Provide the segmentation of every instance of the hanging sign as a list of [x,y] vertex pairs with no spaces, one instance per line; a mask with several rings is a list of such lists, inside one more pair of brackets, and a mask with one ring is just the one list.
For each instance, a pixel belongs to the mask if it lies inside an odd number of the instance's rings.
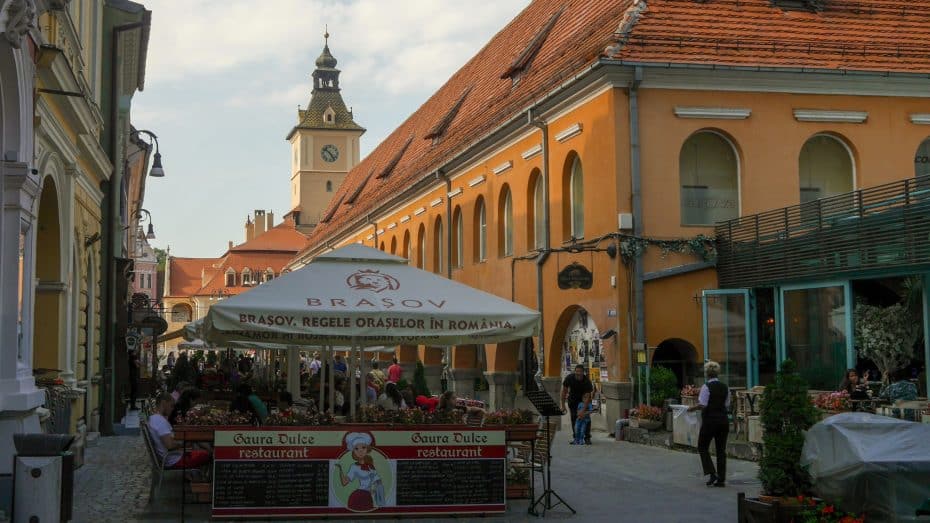
[[584,266],[575,261],[567,266],[558,273],[558,284],[560,289],[590,289],[593,284],[593,273]]
[[473,514],[504,512],[506,495],[505,431],[445,425],[441,427],[404,427],[399,430],[368,430],[362,427],[347,430],[343,427],[277,427],[273,430],[247,428],[215,431],[214,460],[213,516],[225,518],[311,517],[406,516]]

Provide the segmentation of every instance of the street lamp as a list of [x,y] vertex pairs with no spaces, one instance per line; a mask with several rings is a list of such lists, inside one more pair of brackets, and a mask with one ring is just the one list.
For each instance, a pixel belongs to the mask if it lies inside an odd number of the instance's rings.
[[[140,208],[133,214],[132,218],[141,218],[143,214],[148,218],[148,224],[147,231],[144,238],[151,240],[156,238],[152,221],[151,213],[147,209]],[[140,235],[141,237],[141,230]]]
[[153,163],[149,173],[150,176],[155,177],[164,177],[165,175],[161,160],[161,155],[159,151],[159,146],[157,136],[153,133],[151,131],[134,129],[130,134],[131,136],[143,134],[151,138],[152,142],[154,143],[155,151]]

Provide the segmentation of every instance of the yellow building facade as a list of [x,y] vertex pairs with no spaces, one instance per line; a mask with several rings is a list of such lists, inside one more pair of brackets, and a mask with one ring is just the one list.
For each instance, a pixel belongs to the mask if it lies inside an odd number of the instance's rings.
[[[707,329],[708,291],[719,291],[715,236],[728,221],[833,198],[920,175],[920,159],[929,147],[928,84],[929,55],[918,51],[898,57],[843,57],[842,42],[854,41],[879,20],[862,12],[793,10],[761,0],[750,1],[754,18],[729,4],[673,2],[560,2],[537,0],[527,8],[349,174],[312,235],[311,246],[291,264],[295,269],[331,247],[358,242],[406,257],[415,265],[541,311],[543,333],[538,339],[499,345],[451,348],[448,363],[453,387],[465,396],[481,395],[497,408],[513,405],[514,393],[529,386],[538,359],[546,388],[554,392],[573,364],[584,364],[599,383],[605,407],[595,423],[607,427],[638,399],[641,363],[662,363],[674,369],[681,384],[693,382],[705,357],[725,360],[734,387],[760,383],[774,369],[741,333]],[[795,55],[791,30],[801,24],[812,34],[831,34],[832,39],[806,56]],[[400,347],[397,355],[407,364],[419,359],[436,373],[446,350],[432,347]],[[928,42],[930,35],[913,14],[895,14],[893,25],[914,41]],[[670,20],[712,36],[717,46],[676,33]],[[477,393],[471,384],[483,376],[489,391]],[[772,52],[773,32],[784,42]],[[728,351],[727,344],[738,344],[744,352]],[[798,334],[787,327],[788,344]],[[846,368],[846,357],[830,364]]]

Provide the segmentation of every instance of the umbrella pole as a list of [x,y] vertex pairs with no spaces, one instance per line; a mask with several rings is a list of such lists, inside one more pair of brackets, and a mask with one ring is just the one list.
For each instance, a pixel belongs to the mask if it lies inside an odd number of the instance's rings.
[[324,346],[323,351],[323,363],[320,367],[320,404],[318,405],[316,410],[323,413],[323,402],[326,398],[325,392],[326,388],[326,376],[327,372],[326,365],[328,364],[328,360],[329,356],[326,352],[326,348]]
[[[349,386],[350,414],[354,420],[356,412],[356,397],[357,399],[356,388],[355,365],[353,361],[350,367]],[[351,353],[354,361],[356,349],[354,342],[353,341]]]
[[292,347],[287,351],[288,385],[288,390],[293,398],[300,398],[300,352],[296,347]]
[[359,359],[359,366],[360,370],[359,374],[360,386],[360,390],[362,405],[368,405],[367,386],[367,375],[365,361],[365,357],[364,348],[361,351],[361,356]]
[[[334,402],[335,394],[335,371],[334,366],[329,374],[330,405],[329,413],[334,415],[335,411],[335,406]],[[329,345],[330,361],[334,363],[334,347]]]

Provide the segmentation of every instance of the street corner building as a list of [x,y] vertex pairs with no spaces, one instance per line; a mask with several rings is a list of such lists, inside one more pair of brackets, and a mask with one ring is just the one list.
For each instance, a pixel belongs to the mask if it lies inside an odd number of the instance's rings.
[[101,416],[113,416],[112,382],[117,302],[125,304],[129,296],[116,296],[119,279],[125,292],[128,279],[116,274],[117,259],[127,260],[133,209],[141,205],[148,158],[148,145],[131,158],[130,113],[132,95],[143,87],[150,14],[142,5],[125,0],[3,0],[0,4],[0,174],[2,181],[2,213],[0,217],[0,466],[0,508],[9,514],[12,485],[13,433],[45,432],[74,435],[75,463],[81,465],[85,444],[105,428]]
[[[857,359],[851,307],[858,300],[881,302],[915,277],[923,287],[930,264],[926,212],[930,166],[930,26],[930,1],[770,0],[638,0],[632,1],[536,0],[510,22],[401,125],[339,181],[310,232],[310,245],[290,264],[293,269],[340,245],[360,243],[408,258],[409,263],[541,311],[542,336],[509,344],[453,347],[447,357],[452,388],[467,396],[484,387],[493,408],[512,406],[516,394],[533,387],[537,367],[547,390],[557,391],[562,376],[578,363],[586,366],[604,401],[594,426],[608,427],[645,393],[637,387],[647,366],[660,364],[673,370],[680,386],[696,382],[704,358],[721,362],[724,380],[737,389],[771,382],[778,362],[792,357],[813,388],[832,390]],[[444,349],[411,345],[396,352],[403,365],[422,360],[429,375],[439,371]],[[295,154],[295,162],[332,162],[331,142],[316,140]],[[925,365],[927,349],[914,360]]]

